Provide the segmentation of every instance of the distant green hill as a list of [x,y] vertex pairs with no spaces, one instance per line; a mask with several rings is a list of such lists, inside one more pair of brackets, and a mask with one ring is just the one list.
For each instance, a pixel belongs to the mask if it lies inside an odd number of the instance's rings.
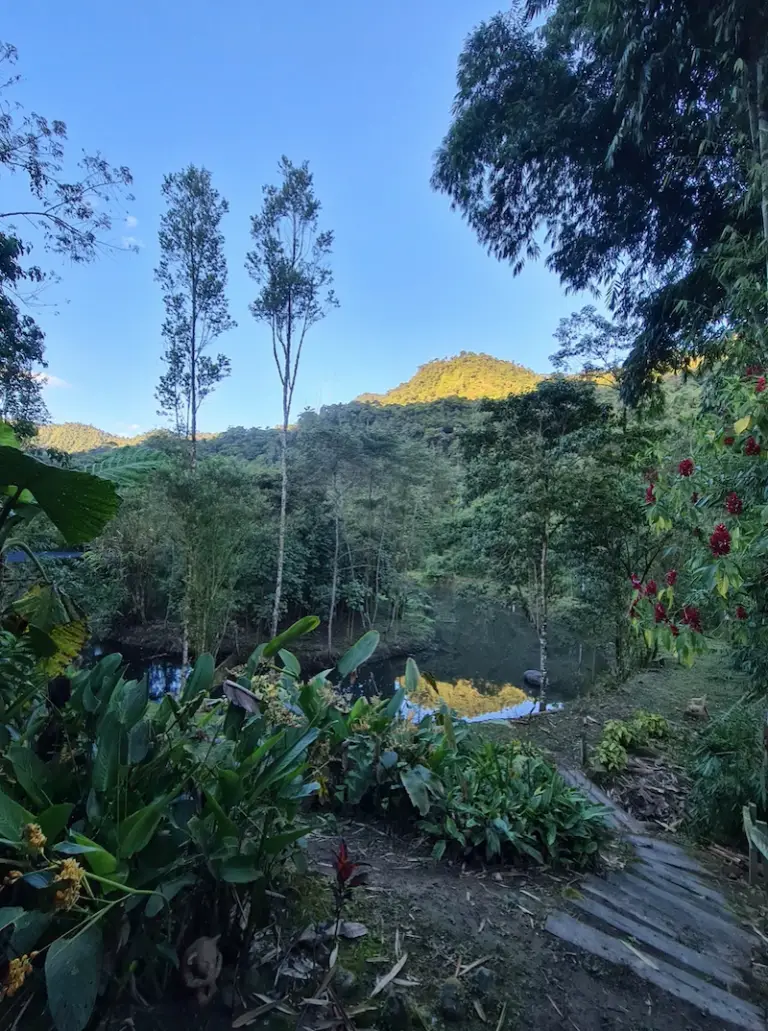
[[544,377],[523,366],[485,354],[464,351],[451,358],[433,360],[421,366],[410,380],[382,394],[362,394],[357,401],[390,405],[404,405],[428,402],[454,397],[472,400],[484,398],[503,398],[513,394],[521,394],[533,390]]
[[142,434],[132,437],[124,437],[114,434],[110,434],[94,426],[75,422],[39,426],[34,444],[39,447],[51,447],[70,453],[78,453],[103,448],[127,446],[142,443],[148,434]]

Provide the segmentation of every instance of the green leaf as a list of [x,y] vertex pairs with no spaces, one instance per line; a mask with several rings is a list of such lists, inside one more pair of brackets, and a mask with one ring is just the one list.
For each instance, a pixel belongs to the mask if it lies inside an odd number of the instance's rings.
[[208,694],[212,688],[215,670],[215,659],[210,653],[205,653],[199,656],[192,671],[187,679],[179,701],[183,704],[202,694]]
[[263,848],[266,853],[272,855],[279,853],[292,844],[308,834],[312,828],[309,827],[298,827],[291,830],[277,834],[268,837],[264,843]]
[[10,950],[15,956],[26,954],[33,950],[53,919],[53,913],[46,913],[36,910],[27,912],[15,921],[14,931],[10,943]]
[[436,842],[432,850],[432,857],[437,861],[441,860],[446,850],[447,842],[443,839]]
[[392,696],[387,703],[383,710],[383,715],[391,721],[395,719],[401,708],[405,695],[405,689],[399,688]]
[[206,790],[205,793],[207,803],[214,815],[219,832],[220,837],[239,837],[237,825],[229,818],[212,792]]
[[61,803],[45,809],[38,817],[37,821],[49,843],[55,842],[66,827],[74,807],[72,803]]
[[133,727],[145,714],[148,703],[148,680],[146,674],[140,681],[133,680],[118,684],[110,700],[109,711],[115,714],[120,725],[127,730]]
[[12,766],[17,781],[37,808],[50,805],[50,799],[46,792],[48,776],[48,770],[43,761],[29,748],[15,742],[8,748],[7,754]]
[[406,662],[405,673],[405,688],[408,695],[412,695],[418,690],[421,678],[419,669],[415,661],[409,657]]
[[107,481],[83,472],[48,465],[12,447],[0,446],[0,466],[3,484],[27,490],[33,495],[37,504],[59,530],[68,545],[90,541],[100,533],[117,512],[120,500],[114,485]]
[[155,916],[185,887],[194,885],[197,879],[190,873],[159,884],[155,894],[148,899],[145,908],[146,915],[150,918]]
[[36,822],[35,817],[20,805],[0,790],[0,837],[15,841],[20,841],[22,827],[27,824]]
[[21,917],[25,914],[26,910],[22,907],[2,907],[0,910],[0,931],[13,924]]
[[220,879],[228,883],[249,883],[263,878],[263,873],[256,868],[253,857],[244,855],[237,855],[224,860],[219,867]]
[[97,752],[93,767],[92,778],[93,787],[97,792],[104,793],[110,789],[115,782],[119,759],[121,727],[117,717],[113,712],[107,712],[100,726],[97,739]]
[[430,800],[427,786],[432,780],[432,775],[430,771],[421,765],[401,771],[400,776],[401,781],[412,803],[422,816],[426,816],[430,808]]
[[737,436],[745,432],[749,427],[751,423],[751,416],[748,415],[734,422],[734,431]]
[[301,667],[298,658],[290,652],[280,648],[279,656],[283,664],[284,669],[293,677],[298,679],[301,673]]
[[[279,757],[260,774],[251,785],[251,792],[253,797],[263,792],[277,780],[291,770],[299,757],[303,755],[319,734],[319,728],[311,728],[283,754]],[[278,739],[283,736],[284,732],[280,732]]]
[[127,766],[137,765],[145,759],[149,751],[151,741],[150,734],[150,725],[147,719],[142,719],[136,725],[132,727],[128,735],[127,754]]
[[165,806],[164,802],[155,802],[137,811],[123,821],[118,830],[118,858],[128,858],[139,852],[149,844],[161,820]]
[[99,924],[92,924],[68,939],[60,938],[51,943],[46,956],[45,973],[48,1005],[57,1031],[83,1031],[90,1019],[95,1002],[100,981],[102,964],[102,933]]
[[0,421],[0,444],[4,447],[20,448],[20,444],[13,428],[8,422]]
[[283,647],[287,643],[316,629],[320,622],[319,616],[306,616],[296,622],[290,627],[268,642],[263,648],[262,657],[269,658],[277,654]]
[[248,677],[252,677],[261,663],[263,658],[264,651],[266,647],[266,643],[257,646],[248,658],[246,665],[246,672]]
[[81,833],[71,832],[71,838],[78,844],[95,849],[95,851],[84,854],[84,860],[87,866],[96,874],[100,876],[110,877],[117,870],[118,864],[116,857],[99,845]]
[[337,664],[337,669],[342,679],[368,660],[373,654],[378,646],[380,639],[380,632],[371,629],[365,633],[341,658]]

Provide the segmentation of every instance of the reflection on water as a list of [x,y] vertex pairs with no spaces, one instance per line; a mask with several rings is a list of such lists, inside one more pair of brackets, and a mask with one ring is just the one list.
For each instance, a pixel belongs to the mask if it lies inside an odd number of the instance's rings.
[[[442,702],[468,722],[483,722],[516,719],[542,711],[541,702],[528,696],[524,691],[508,683],[498,688],[490,687],[491,693],[482,693],[470,680],[462,679],[453,683],[444,681],[436,682],[436,689],[422,678],[418,688],[404,702],[400,712],[406,717],[416,722],[437,711]],[[546,705],[547,712],[562,708],[562,701]],[[396,687],[402,686],[402,681],[395,680]],[[490,685],[483,685],[487,692]]]
[[126,679],[141,679],[145,674],[148,678],[149,694],[151,699],[158,700],[165,694],[178,694],[181,684],[181,667],[177,659],[166,656],[158,656],[148,657],[140,651],[122,646],[116,642],[103,642],[92,647],[91,652],[92,660],[96,661],[103,656],[115,652],[120,652],[127,666],[125,675]]

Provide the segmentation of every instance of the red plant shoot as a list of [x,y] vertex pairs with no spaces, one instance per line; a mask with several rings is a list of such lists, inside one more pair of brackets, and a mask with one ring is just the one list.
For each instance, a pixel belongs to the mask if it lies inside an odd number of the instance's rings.
[[647,505],[651,505],[655,504],[656,500],[654,489],[654,484],[651,482],[646,489],[645,494],[645,502]]
[[650,579],[647,583],[645,591],[647,597],[651,597],[657,595],[657,585],[654,579]]
[[666,574],[665,579],[668,586],[672,587],[676,584],[677,578],[677,571],[671,568]]
[[749,436],[746,441],[744,451],[745,455],[750,456],[758,456],[761,452],[761,447],[760,445],[753,436]]
[[735,492],[731,492],[726,496],[725,506],[728,512],[733,515],[740,515],[743,510],[743,502]]
[[724,556],[730,553],[731,547],[731,536],[725,524],[721,523],[716,525],[714,530],[709,540],[709,544],[713,555],[718,556]]
[[694,463],[692,459],[688,458],[681,461],[678,466],[678,472],[681,477],[689,477],[694,474],[695,468]]

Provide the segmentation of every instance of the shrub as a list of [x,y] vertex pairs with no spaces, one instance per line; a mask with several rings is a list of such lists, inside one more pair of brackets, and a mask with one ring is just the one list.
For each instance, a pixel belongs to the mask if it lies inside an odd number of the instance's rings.
[[739,705],[703,730],[691,752],[688,765],[693,784],[687,803],[689,825],[697,836],[727,844],[743,843],[742,806],[754,802],[764,814],[767,807],[763,739],[764,715],[761,705]]
[[600,740],[592,752],[591,760],[593,767],[602,772],[618,772],[626,767],[628,759],[628,750],[646,745],[652,739],[665,738],[669,733],[669,725],[663,716],[637,709],[630,721],[612,720],[606,722]]

